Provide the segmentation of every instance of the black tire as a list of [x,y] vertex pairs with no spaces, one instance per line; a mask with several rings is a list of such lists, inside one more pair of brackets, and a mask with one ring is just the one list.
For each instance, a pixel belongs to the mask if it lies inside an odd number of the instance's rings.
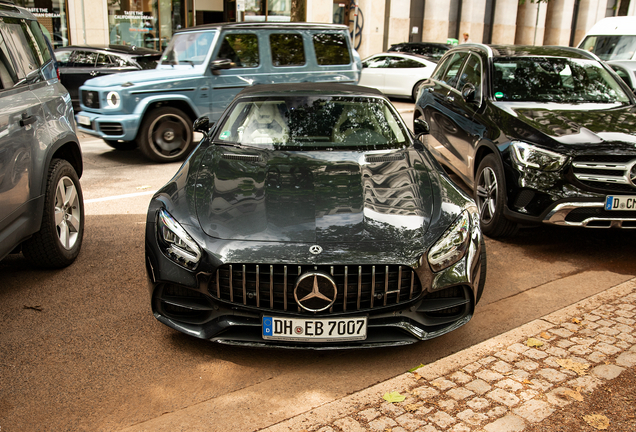
[[83,196],[77,173],[67,160],[55,159],[51,163],[48,173],[43,216],[40,230],[22,244],[23,255],[36,266],[47,268],[63,268],[74,262],[80,252],[83,236],[85,222]]
[[138,144],[145,156],[156,162],[172,162],[182,160],[186,158],[194,148],[192,121],[185,113],[178,109],[169,107],[163,107],[150,112],[145,118],[141,126]]
[[420,88],[423,85],[424,81],[425,80],[420,80],[422,81],[418,81],[414,86],[412,90],[412,98],[414,102],[417,102],[417,95]]
[[480,223],[482,231],[485,235],[494,238],[500,238],[512,236],[518,231],[518,224],[507,219],[504,215],[504,209],[506,204],[505,178],[502,168],[494,154],[488,154],[481,162],[477,170],[474,194],[480,213]]
[[136,142],[134,141],[125,141],[121,142],[114,140],[104,140],[107,145],[117,150],[124,151],[128,151],[136,149],[138,147]]

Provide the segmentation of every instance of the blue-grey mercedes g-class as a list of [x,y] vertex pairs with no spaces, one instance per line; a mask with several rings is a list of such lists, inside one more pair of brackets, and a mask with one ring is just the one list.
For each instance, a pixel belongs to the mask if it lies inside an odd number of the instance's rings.
[[305,82],[332,82],[356,84],[359,80],[361,65],[360,57],[352,46],[348,28],[342,25],[297,23],[233,23],[198,26],[177,32],[166,49],[156,69],[105,76],[89,80],[80,89],[81,110],[76,116],[80,131],[102,138],[114,149],[129,149],[137,147],[150,159],[161,163],[184,159],[194,148],[192,123],[196,118],[208,115],[210,122],[215,122],[232,99],[243,87],[259,84]]

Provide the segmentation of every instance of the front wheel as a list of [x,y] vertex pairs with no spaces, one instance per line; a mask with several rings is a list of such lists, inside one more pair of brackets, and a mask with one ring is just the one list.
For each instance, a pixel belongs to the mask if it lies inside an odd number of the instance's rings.
[[516,223],[509,220],[504,216],[504,208],[506,204],[504,177],[503,169],[494,155],[489,154],[482,161],[477,170],[475,189],[475,200],[480,211],[480,222],[481,228],[484,234],[492,238],[513,236],[517,231],[518,227]]
[[139,147],[146,157],[156,162],[171,162],[185,159],[193,149],[193,135],[192,122],[188,116],[182,111],[178,109],[169,107],[165,107],[154,110],[147,115],[142,124],[140,132]]
[[84,226],[84,209],[83,196],[78,177],[76,171],[68,161],[59,159],[54,159],[49,167],[43,214],[40,230],[22,244],[22,252],[27,259],[38,266],[48,268],[62,268],[71,264],[79,254],[83,238]]

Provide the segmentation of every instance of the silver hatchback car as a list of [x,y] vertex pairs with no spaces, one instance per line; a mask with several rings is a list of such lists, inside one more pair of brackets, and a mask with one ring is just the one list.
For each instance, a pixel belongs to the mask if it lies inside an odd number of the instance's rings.
[[55,59],[50,43],[45,38],[35,17],[25,9],[5,0],[0,0],[0,260],[9,254],[22,252],[25,257],[37,266],[51,268],[65,267],[72,263],[78,255],[82,244],[84,221],[83,197],[79,181],[83,167],[81,151],[77,136],[70,96],[59,80]]

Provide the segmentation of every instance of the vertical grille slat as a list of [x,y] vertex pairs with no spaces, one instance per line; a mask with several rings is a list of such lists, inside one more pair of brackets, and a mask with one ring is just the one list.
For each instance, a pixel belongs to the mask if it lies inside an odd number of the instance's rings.
[[[389,307],[408,302],[422,294],[422,287],[412,268],[398,265],[316,265],[306,266],[275,264],[249,264],[235,263],[221,266],[210,278],[208,291],[210,295],[224,301],[243,306],[275,311],[289,311],[301,313],[309,313],[297,305],[294,295],[294,287],[298,276],[302,275],[304,271],[317,271],[331,275],[336,284],[337,292],[336,302],[322,314],[361,311]],[[357,291],[355,284],[357,267]]]

